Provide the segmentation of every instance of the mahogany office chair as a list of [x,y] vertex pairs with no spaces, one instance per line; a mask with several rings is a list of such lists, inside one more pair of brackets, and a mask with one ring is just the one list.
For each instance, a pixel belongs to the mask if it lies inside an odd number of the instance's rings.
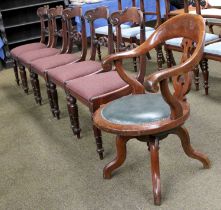
[[[14,72],[17,85],[20,85],[20,81],[18,73],[18,56],[22,53],[30,51],[44,48],[48,47],[52,44],[51,41],[50,30],[51,28],[49,20],[48,22],[48,28],[46,25],[46,21],[48,18],[48,11],[49,7],[47,6],[43,6],[45,7],[39,7],[37,10],[37,15],[39,16],[40,20],[40,24],[41,30],[40,34],[41,34],[40,42],[37,42],[23,45],[13,48],[10,52],[12,57],[14,61]],[[21,75],[22,84],[23,88],[26,86],[23,84],[27,82],[23,79],[26,78],[22,75]],[[47,34],[49,35],[48,39],[48,43],[46,45],[46,38]]]
[[[150,152],[151,160],[151,167],[154,201],[155,205],[161,205],[161,199],[160,175],[159,158],[159,142],[164,139],[170,134],[176,134],[180,139],[185,153],[190,157],[198,160],[203,163],[204,168],[209,168],[210,164],[209,159],[201,153],[196,151],[191,147],[189,135],[187,130],[183,125],[188,118],[190,113],[190,107],[187,101],[186,96],[189,90],[191,82],[191,78],[190,74],[202,58],[205,38],[205,24],[202,17],[197,15],[183,14],[172,18],[163,24],[151,35],[149,39],[140,46],[130,51],[108,56],[103,62],[103,66],[114,62],[118,75],[132,88],[132,95],[126,96],[109,103],[99,108],[94,115],[94,125],[103,130],[117,135],[116,140],[117,157],[104,167],[104,179],[110,179],[112,172],[122,165],[126,158],[126,144],[130,139],[134,138],[147,143]],[[144,86],[139,82],[127,75],[122,65],[122,60],[144,55],[164,41],[179,37],[183,37],[182,45],[183,49],[181,64],[176,66],[158,71],[145,78]],[[172,92],[168,81],[172,76],[173,82],[174,92]]]

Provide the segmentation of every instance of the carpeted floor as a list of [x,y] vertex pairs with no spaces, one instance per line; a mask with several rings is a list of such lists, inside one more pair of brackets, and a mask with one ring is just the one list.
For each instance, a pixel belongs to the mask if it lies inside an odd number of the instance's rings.
[[[82,130],[82,137],[79,141],[72,135],[63,91],[59,89],[60,108],[62,112],[60,121],[53,119],[50,113],[43,80],[41,85],[44,100],[42,106],[35,105],[32,94],[25,95],[21,88],[15,84],[13,71],[11,69],[0,72],[0,201],[0,210],[126,210],[221,210],[221,204],[221,111],[221,79],[220,62],[210,62],[210,95],[205,97],[202,82],[199,93],[192,89],[188,98],[191,105],[191,116],[185,126],[189,129],[193,147],[208,155],[212,163],[212,168],[208,170],[203,169],[201,163],[186,156],[181,147],[179,139],[172,135],[160,143],[160,160],[162,188],[162,206],[154,207],[153,202],[149,154],[146,144],[132,139],[128,144],[128,156],[124,165],[116,172],[111,180],[104,180],[102,176],[103,166],[115,157],[115,136],[103,133],[105,153],[104,161],[100,161],[96,153],[89,112],[87,108],[79,104],[80,121]],[[156,65],[154,58],[149,66],[152,70]]]

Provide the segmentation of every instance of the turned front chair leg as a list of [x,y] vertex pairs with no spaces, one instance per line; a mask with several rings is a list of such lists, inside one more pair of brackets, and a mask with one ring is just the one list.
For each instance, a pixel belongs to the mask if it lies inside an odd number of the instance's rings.
[[94,124],[93,126],[93,130],[96,143],[97,150],[96,148],[96,150],[99,156],[100,160],[102,160],[104,155],[103,156],[104,150],[102,140],[102,136],[100,128],[99,130]]
[[201,63],[200,61],[200,66],[203,74],[204,82],[205,94],[208,95],[208,91],[209,87],[208,82],[209,77],[208,64],[208,59],[202,59]]
[[135,57],[134,56],[133,61],[134,71],[137,72],[137,58]]
[[162,68],[164,62],[165,64],[165,59],[163,54],[162,47],[161,45],[160,45],[156,47],[157,56],[157,60],[158,68],[160,71]]
[[99,61],[103,60],[102,59],[101,52],[101,47],[99,43],[97,45],[97,49]]
[[36,104],[38,104],[37,95],[34,81],[34,74],[30,69],[30,80],[33,92]]
[[197,92],[199,89],[199,69],[198,65],[197,65],[194,70],[194,81]]
[[53,112],[56,118],[59,119],[60,119],[60,113],[58,101],[58,96],[56,86],[53,82],[50,82],[50,92],[52,100],[53,106]]
[[67,94],[67,106],[69,114],[70,121],[71,123],[71,127],[74,135],[76,135],[79,140],[80,136],[81,131],[79,122],[78,109],[77,102],[76,98],[72,97],[71,95]]
[[26,68],[22,65],[19,66],[21,80],[23,89],[26,94],[28,94],[28,88],[27,77],[25,69]]
[[35,92],[37,104],[41,105],[42,103],[42,99],[40,90],[40,86],[38,76],[38,74],[37,74],[33,72],[32,71],[33,83],[35,88]]
[[177,134],[176,135],[180,138],[182,146],[183,149],[186,155],[194,159],[196,159],[200,161],[205,169],[209,169],[210,167],[210,161],[207,156],[201,153],[202,152],[195,151],[192,147],[190,142],[190,138],[187,129],[184,127],[180,127],[178,128],[171,133]]
[[14,60],[14,65],[13,65],[15,77],[15,80],[18,86],[20,85],[19,81],[20,83],[18,72],[18,66],[16,60]]
[[126,158],[126,152],[127,154],[126,145],[127,141],[131,138],[128,137],[118,136],[116,138],[116,154],[117,152],[115,159],[113,160],[104,167],[103,172],[103,177],[106,179],[110,179],[113,171],[121,166],[124,162]]
[[51,112],[53,116],[54,117],[55,117],[54,108],[53,100],[52,95],[50,89],[50,83],[47,78],[46,81],[47,94],[49,102]]
[[160,176],[159,158],[159,142],[157,138],[156,139],[149,141],[148,144],[150,152],[151,160],[151,166],[152,182],[153,190],[154,200],[154,204],[156,205],[160,205],[161,203],[161,193]]

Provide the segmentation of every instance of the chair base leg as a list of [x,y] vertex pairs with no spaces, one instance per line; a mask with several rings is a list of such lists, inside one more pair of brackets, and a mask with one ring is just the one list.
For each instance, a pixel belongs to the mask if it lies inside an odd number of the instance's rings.
[[22,87],[25,93],[28,94],[28,90],[29,90],[28,86],[27,77],[26,73],[25,68],[22,64],[20,67],[19,65],[20,74],[22,85]]
[[204,81],[205,95],[208,95],[209,86],[208,83],[209,76],[208,65],[208,59],[204,59],[200,62],[200,66],[203,74]]
[[41,94],[39,81],[38,76],[39,75],[33,72],[32,73],[32,77],[33,81],[34,89],[35,100],[37,104],[42,105],[42,99]]
[[30,69],[30,80],[33,92],[34,96],[34,97],[36,104],[38,104],[37,97],[37,95],[34,81],[35,78],[33,77],[35,77],[34,72],[33,73]]
[[104,179],[110,179],[111,177],[112,172],[121,166],[124,162],[126,158],[126,154],[127,152],[126,148],[126,144],[129,139],[128,137],[118,136],[116,138],[116,151],[117,153],[115,159],[113,160],[104,167],[103,171],[103,175]]
[[199,89],[199,68],[197,65],[194,70],[194,80],[196,91],[200,90]]
[[14,60],[14,65],[13,66],[15,78],[15,80],[18,86],[20,86],[20,82],[18,72],[18,66],[16,60]]
[[207,156],[201,153],[202,152],[195,151],[192,147],[190,142],[190,138],[187,129],[184,127],[180,127],[176,129],[171,133],[177,134],[176,135],[180,138],[182,146],[183,149],[186,155],[194,159],[196,159],[200,161],[205,169],[209,169],[211,165],[210,166],[210,161]]
[[58,119],[60,119],[60,113],[58,101],[58,96],[56,86],[54,83],[50,82],[50,93],[52,101],[53,107],[53,115]]
[[76,135],[79,140],[80,138],[80,136],[81,132],[79,120],[78,111],[77,101],[76,98],[73,97],[67,93],[67,106],[69,114],[70,121],[71,123],[71,127],[74,135]]
[[53,116],[54,117],[55,117],[54,108],[53,100],[50,89],[50,82],[48,81],[48,77],[46,80],[46,86],[48,99],[50,107],[51,112]]
[[103,156],[104,150],[102,140],[101,130],[97,128],[97,127],[93,125],[93,129],[96,142],[97,149],[96,150],[99,156],[100,160],[103,160],[104,154]]
[[150,151],[151,161],[151,165],[152,183],[153,188],[154,204],[156,205],[160,205],[161,203],[161,192],[160,175],[159,158],[159,142],[157,138],[155,138],[155,139],[148,142],[149,149]]
[[162,47],[160,44],[157,48],[156,46],[157,58],[158,70],[162,70],[163,64],[164,62],[165,64],[165,59],[163,54]]

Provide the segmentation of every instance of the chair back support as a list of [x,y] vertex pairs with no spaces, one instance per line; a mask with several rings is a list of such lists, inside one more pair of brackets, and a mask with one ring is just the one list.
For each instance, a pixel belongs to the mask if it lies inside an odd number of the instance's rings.
[[[110,21],[112,25],[116,27],[116,51],[119,52],[121,51],[123,40],[122,42],[121,29],[121,24],[130,22],[131,23],[134,25],[139,25],[140,27],[140,44],[142,44],[145,40],[145,25],[143,17],[143,13],[138,9],[135,7],[130,7],[132,8],[128,8],[123,11],[121,11],[115,12],[110,15]],[[137,78],[142,84],[144,77],[145,73],[146,61],[146,56],[144,55],[143,54],[140,58],[140,66]]]
[[[185,103],[186,101],[185,95],[188,93],[191,82],[189,72],[193,71],[195,67],[200,61],[202,57],[203,53],[205,38],[205,23],[202,17],[198,15],[182,14],[172,18],[167,21],[160,26],[158,28],[143,44],[136,48],[130,51],[124,52],[109,56],[103,61],[103,65],[105,65],[112,61],[114,61],[117,70],[122,79],[130,85],[133,91],[133,94],[145,93],[145,88],[151,92],[157,92],[160,86],[161,93],[164,99],[169,105],[171,109],[171,119],[176,119],[183,115],[182,103]],[[170,68],[159,71],[149,76],[145,79],[144,86],[137,80],[127,75],[122,65],[122,59],[137,57],[145,54],[167,40],[179,37],[183,37],[183,53],[181,61],[181,64]],[[171,94],[168,83],[169,78],[173,78],[174,91],[175,92]]]
[[[171,12],[170,9],[171,7],[170,0],[165,0],[166,11],[165,18],[167,20],[171,17],[176,15],[179,13]],[[197,14],[201,15],[201,11],[200,0],[194,0],[196,5],[196,14]],[[184,0],[184,13],[189,13],[189,2],[188,0]]]
[[[67,46],[66,52],[69,53],[71,53],[73,48],[73,45],[76,44],[77,46],[81,45],[82,49],[81,60],[85,60],[86,59],[87,51],[87,43],[86,30],[85,19],[83,15],[82,14],[82,8],[80,7],[73,7],[75,8],[67,9],[63,10],[62,19],[62,29],[64,32],[64,36],[66,36],[66,40],[65,38],[64,41],[67,42],[63,44]],[[81,22],[81,30],[82,31],[78,32],[75,26],[73,26],[73,18],[80,18]],[[66,34],[65,32],[66,30]]]
[[54,47],[56,47],[58,37],[62,35],[61,34],[60,30],[58,30],[58,28],[57,21],[61,19],[63,10],[63,6],[56,6],[55,8],[51,8],[48,10],[48,14],[49,22],[51,26],[51,45],[49,46]]
[[144,22],[146,22],[146,16],[149,15],[156,15],[157,20],[156,23],[155,28],[159,27],[159,26],[162,22],[161,17],[160,2],[160,0],[155,0],[156,6],[156,10],[154,11],[146,11],[145,8],[145,3],[149,3],[148,2],[144,0],[140,0],[140,8],[143,13],[144,17]]
[[91,53],[90,60],[95,60],[96,56],[96,51],[97,41],[95,33],[95,29],[94,22],[99,19],[104,19],[107,21],[108,25],[108,52],[109,54],[113,53],[114,45],[113,40],[112,25],[110,24],[109,17],[109,11],[107,7],[102,6],[95,9],[89,10],[85,13],[85,17],[89,23],[90,24],[91,42]]
[[[122,3],[122,1],[120,0],[118,0],[118,10],[123,10]],[[136,7],[136,0],[132,0],[132,7]]]
[[[47,27],[46,24],[46,20],[48,20],[48,13],[49,7],[50,6],[46,5],[43,7],[39,7],[37,10],[37,14],[40,19],[41,29],[41,35],[40,42],[42,43],[46,43],[46,35],[50,35],[49,34],[50,29],[48,28],[50,28],[50,24],[47,24]],[[48,45],[49,48],[49,46],[50,40],[48,40]],[[48,39],[51,37],[49,36],[49,38]]]

